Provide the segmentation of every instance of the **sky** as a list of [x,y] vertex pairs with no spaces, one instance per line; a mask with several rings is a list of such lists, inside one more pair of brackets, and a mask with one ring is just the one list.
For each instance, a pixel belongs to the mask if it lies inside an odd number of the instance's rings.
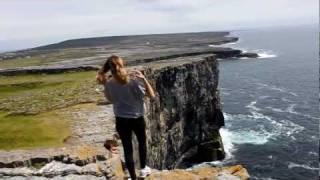
[[58,42],[69,39],[91,37],[122,35],[161,33],[192,32],[245,29],[312,24],[317,24],[319,19],[318,6],[318,0],[195,0],[94,0],[0,0],[0,51],[12,50],[33,47]]

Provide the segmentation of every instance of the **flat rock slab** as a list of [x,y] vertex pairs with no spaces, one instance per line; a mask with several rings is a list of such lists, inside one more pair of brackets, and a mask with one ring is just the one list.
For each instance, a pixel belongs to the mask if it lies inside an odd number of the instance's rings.
[[124,172],[122,168],[122,164],[119,156],[117,156],[104,161],[100,161],[95,163],[91,163],[81,167],[74,164],[66,164],[61,162],[53,161],[47,164],[40,169],[30,168],[22,167],[24,168],[0,168],[0,178],[5,179],[48,179],[46,178],[53,179],[62,179],[60,178],[69,179],[83,179],[88,178],[93,179],[97,179],[116,178],[114,177],[120,178],[125,176]]
[[[71,123],[72,135],[69,140],[67,140],[66,144],[92,144],[98,146],[103,146],[104,141],[107,139],[111,139],[116,132],[115,127],[115,120],[113,112],[112,105],[111,104],[107,105],[98,105],[94,103],[89,103],[87,104],[82,104],[78,105],[68,108],[68,112],[62,112],[68,115],[71,115],[73,120]],[[103,95],[101,92],[101,98]]]
[[178,169],[167,171],[166,170],[162,171],[154,171],[151,175],[146,178],[146,180],[164,180],[162,179],[169,180],[196,180],[200,179],[217,180],[245,180],[249,179],[249,175],[246,169],[241,166],[242,165],[236,165],[238,166],[234,166],[219,168],[220,167],[203,168],[199,168],[188,170]]

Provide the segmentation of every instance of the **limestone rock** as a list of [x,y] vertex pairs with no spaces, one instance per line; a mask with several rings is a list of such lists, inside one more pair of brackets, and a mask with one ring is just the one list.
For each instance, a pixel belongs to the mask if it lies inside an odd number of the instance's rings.
[[0,168],[0,177],[3,176],[30,176],[34,173],[36,173],[34,172],[36,171],[29,168],[24,167],[20,168]]
[[[199,168],[188,170],[177,169],[168,171],[160,171],[154,172],[149,176],[145,179],[150,180],[160,180],[164,179],[169,180],[197,180],[201,179],[210,180],[245,180],[249,179],[249,176],[246,170],[246,169],[241,166],[230,166],[232,167],[221,168],[217,167],[205,168]],[[237,172],[242,172],[240,173]]]
[[52,161],[52,162],[47,164],[38,171],[37,174],[42,176],[51,177],[60,175],[75,174],[81,174],[81,167],[77,166],[73,164],[65,164],[60,162]]

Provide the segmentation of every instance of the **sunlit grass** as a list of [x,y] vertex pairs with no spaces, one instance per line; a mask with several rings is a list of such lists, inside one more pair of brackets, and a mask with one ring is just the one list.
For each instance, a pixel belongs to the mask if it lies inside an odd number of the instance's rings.
[[63,145],[63,140],[70,135],[70,129],[69,124],[73,117],[68,117],[60,110],[79,104],[89,102],[94,102],[103,97],[94,90],[97,86],[95,79],[96,71],[85,71],[83,72],[73,72],[57,74],[45,74],[6,76],[0,76],[0,149],[8,150],[25,148],[48,147],[60,146]]
[[15,114],[35,114],[69,106],[81,103],[96,101],[102,95],[95,92],[97,85],[95,81],[95,71],[87,71],[85,72],[74,72],[57,74],[31,75],[5,76],[0,76],[0,109]]
[[73,49],[70,49],[66,50],[62,50],[55,52],[44,54],[36,55],[32,56],[20,57],[14,59],[2,60],[0,62],[0,69],[4,69],[20,67],[33,66],[46,65],[51,63],[56,62],[78,58],[81,58],[94,56],[97,54],[93,51],[85,50]]
[[61,146],[64,139],[71,134],[69,124],[72,118],[66,116],[64,112],[68,110],[68,107],[87,102],[95,102],[103,96],[95,91],[97,85],[95,79],[96,71],[86,71],[82,72],[73,72],[57,74],[44,74],[8,76],[0,76],[0,149],[10,150],[13,149]]
[[52,147],[59,146],[63,145],[63,140],[70,135],[69,124],[69,120],[65,117],[63,117],[55,112],[49,112],[43,113],[36,115],[9,115],[5,112],[3,110],[0,114],[0,149],[4,150],[21,149],[25,149],[37,147]]

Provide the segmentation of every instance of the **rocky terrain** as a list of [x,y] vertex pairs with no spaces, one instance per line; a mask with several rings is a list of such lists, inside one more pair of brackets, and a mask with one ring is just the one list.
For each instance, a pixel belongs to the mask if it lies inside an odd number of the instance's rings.
[[[118,180],[127,179],[127,174],[123,171],[121,159],[117,156],[104,161],[96,161],[95,163],[91,163],[84,166],[77,166],[73,164],[67,164],[55,161],[50,162],[40,169],[30,168],[17,168],[13,171],[7,168],[0,169],[0,173],[2,174],[1,178],[9,180],[23,180],[27,178],[38,180],[45,180],[50,179],[59,180],[63,179],[76,180],[80,179],[81,180],[93,179],[98,180],[111,179]],[[239,166],[221,167],[201,167],[186,169],[163,170],[161,171],[154,169],[151,170],[151,174],[146,178],[143,179],[150,180],[192,180],[196,179],[225,180],[245,180],[249,178],[248,172],[242,166],[238,165]]]
[[[96,70],[111,52],[127,57],[130,68],[137,68],[144,71],[157,93],[157,97],[152,100],[146,98],[146,112],[148,159],[148,163],[155,171],[148,179],[195,179],[199,178],[208,179],[247,179],[248,175],[244,168],[238,166],[231,168],[213,168],[209,167],[202,169],[165,171],[169,169],[186,168],[198,163],[206,161],[222,160],[225,155],[221,138],[219,132],[220,127],[224,125],[224,120],[220,103],[218,84],[219,77],[218,60],[225,58],[253,57],[257,54],[244,54],[240,50],[218,47],[214,48],[208,47],[208,44],[220,44],[237,40],[237,38],[225,37],[228,33],[211,33],[215,37],[210,39],[202,34],[197,40],[194,34],[187,34],[173,41],[171,35],[161,38],[157,36],[153,38],[140,37],[135,41],[128,39],[123,39],[115,46],[108,44],[99,44],[104,47],[90,46],[91,38],[84,46],[78,41],[74,44],[68,41],[58,45],[47,46],[20,52],[11,57],[3,57],[4,61],[16,60],[16,56],[35,55],[49,51],[58,51],[62,48],[79,48],[103,49],[105,56],[85,60],[79,59],[55,61],[54,64],[44,64],[34,67],[19,67],[1,70],[0,74],[15,76],[19,74],[38,73],[59,73],[69,71]],[[70,179],[94,179],[117,178],[125,176],[119,164],[122,151],[120,147],[120,157],[116,158],[103,148],[103,140],[114,138],[115,131],[111,105],[98,101],[63,108],[58,110],[66,116],[70,116],[75,120],[70,123],[71,133],[64,141],[64,147],[36,148],[20,150],[0,151],[0,177],[11,179],[24,179],[29,177],[40,179],[52,178],[61,180],[67,176]],[[136,42],[136,46],[128,46],[131,44]],[[244,172],[241,176],[237,172]]]

